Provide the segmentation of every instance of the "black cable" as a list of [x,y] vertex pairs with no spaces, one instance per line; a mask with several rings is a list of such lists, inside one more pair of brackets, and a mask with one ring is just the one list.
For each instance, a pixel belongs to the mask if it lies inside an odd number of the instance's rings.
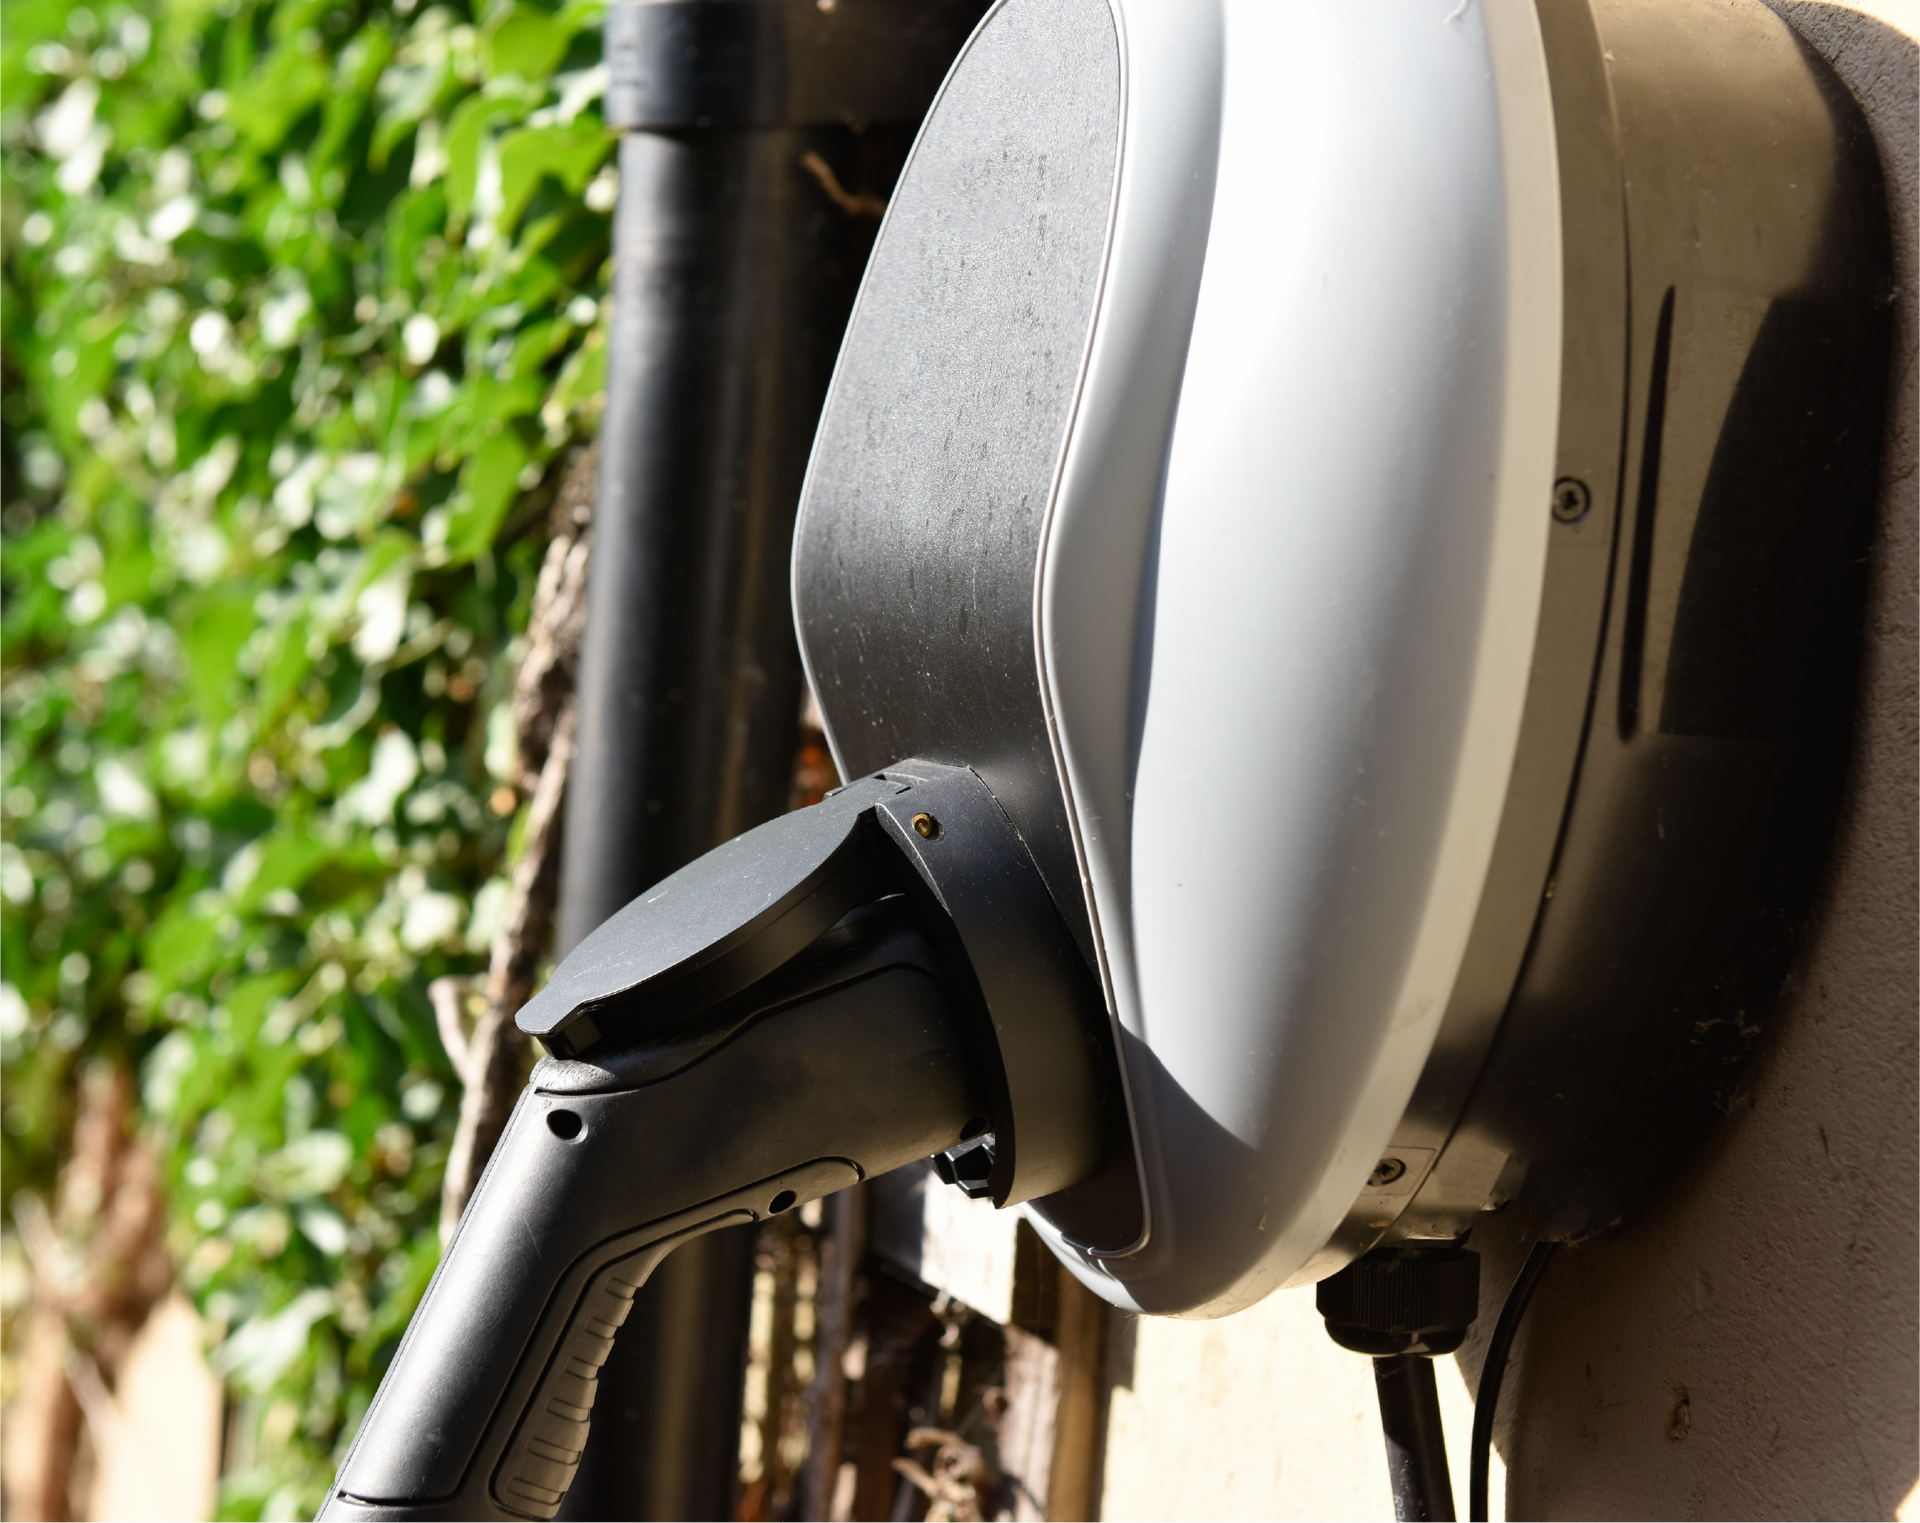
[[1403,1354],[1374,1358],[1373,1365],[1385,1439],[1396,1519],[1404,1523],[1453,1523],[1456,1517],[1435,1376],[1430,1356]]
[[1476,1399],[1470,1451],[1469,1523],[1486,1523],[1489,1518],[1489,1470],[1494,1420],[1505,1371],[1518,1327],[1539,1282],[1560,1245],[1545,1241],[1535,1243],[1511,1288],[1488,1345]]

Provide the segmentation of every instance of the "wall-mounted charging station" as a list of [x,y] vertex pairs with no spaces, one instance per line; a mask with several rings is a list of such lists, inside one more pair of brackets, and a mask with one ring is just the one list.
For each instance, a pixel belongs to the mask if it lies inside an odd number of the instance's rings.
[[793,595],[803,654],[847,788],[733,841],[657,885],[583,941],[520,1019],[548,1047],[323,1510],[331,1517],[553,1517],[584,1448],[598,1373],[636,1286],[673,1245],[934,1153],[952,1183],[1024,1211],[1073,1272],[1111,1303],[1150,1313],[1215,1317],[1315,1281],[1333,1333],[1379,1365],[1401,1516],[1453,1516],[1426,1357],[1457,1346],[1476,1305],[1475,1219],[1505,1209],[1547,1244],[1622,1230],[1666,1188],[1724,1106],[1773,1000],[1814,887],[1842,773],[1891,316],[1884,197],[1867,128],[1827,68],[1758,0],[1443,0],[1330,6],[1257,0],[1003,0],[966,45],[922,129],[873,252],[818,433],[794,547]]

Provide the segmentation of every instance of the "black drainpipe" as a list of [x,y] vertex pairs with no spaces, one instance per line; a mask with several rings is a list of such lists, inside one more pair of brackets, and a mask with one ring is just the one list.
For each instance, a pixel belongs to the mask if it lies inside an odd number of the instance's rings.
[[[792,629],[787,570],[797,497],[825,390],[883,204],[938,83],[985,5],[982,0],[669,0],[610,5],[605,25],[608,124],[622,131],[606,408],[580,684],[580,735],[569,787],[560,903],[559,954],[639,893],[706,850],[787,808],[803,683]],[[663,1519],[732,1517],[753,1264],[751,1231],[708,1235],[671,1256],[643,1290],[601,1380],[590,1442],[561,1517]]]

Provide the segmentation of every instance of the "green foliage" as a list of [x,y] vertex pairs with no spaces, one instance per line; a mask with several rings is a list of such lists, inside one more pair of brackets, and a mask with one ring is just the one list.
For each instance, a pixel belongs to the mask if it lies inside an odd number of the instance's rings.
[[5,1190],[48,1184],[66,1134],[78,1059],[116,1053],[140,1072],[146,1124],[165,1151],[182,1276],[221,1339],[216,1356],[243,1414],[222,1505],[230,1517],[309,1516],[438,1258],[433,1208],[458,1095],[423,991],[432,976],[483,967],[517,800],[503,701],[540,551],[533,532],[562,453],[592,425],[603,369],[602,297],[612,194],[611,142],[599,119],[598,0],[425,8],[352,0],[8,0],[0,57],[4,387],[0,394],[0,746],[0,1046]]

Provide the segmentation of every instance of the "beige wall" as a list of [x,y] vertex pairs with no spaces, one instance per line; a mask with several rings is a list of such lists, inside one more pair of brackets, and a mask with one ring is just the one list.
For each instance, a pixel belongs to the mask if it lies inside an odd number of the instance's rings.
[[[1916,1247],[1916,919],[1916,617],[1915,344],[1916,0],[1769,0],[1827,57],[1868,108],[1891,181],[1901,291],[1896,381],[1857,768],[1821,913],[1739,1109],[1654,1216],[1622,1239],[1562,1253],[1537,1297],[1510,1373],[1498,1446],[1509,1467],[1509,1516],[1599,1518],[1887,1517],[1908,1510],[1920,1469]],[[1108,1519],[1391,1517],[1367,1363],[1327,1341],[1307,1291],[1294,1291],[1217,1324],[1144,1321],[1120,1329],[1112,1351],[1103,1512]],[[1439,1372],[1462,1507],[1470,1384],[1478,1377],[1478,1340]],[[1486,1264],[1482,1338],[1524,1248],[1496,1221],[1475,1235]]]
[[[1309,1289],[1279,1292],[1245,1313],[1210,1323],[1139,1320],[1117,1328],[1109,1360],[1110,1395],[1101,1517],[1112,1520],[1390,1519],[1393,1514],[1369,1361],[1337,1348],[1326,1335]],[[1437,1371],[1450,1456],[1457,1456],[1456,1488],[1464,1512],[1467,1443],[1471,1424],[1471,1397],[1454,1360],[1441,1360]]]

